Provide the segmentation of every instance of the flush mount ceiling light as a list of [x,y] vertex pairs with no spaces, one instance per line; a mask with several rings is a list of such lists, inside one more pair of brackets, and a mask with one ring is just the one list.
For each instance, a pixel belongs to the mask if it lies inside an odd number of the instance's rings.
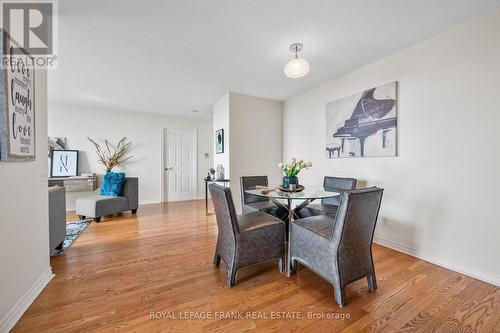
[[308,74],[310,67],[308,62],[302,58],[298,58],[298,53],[303,49],[303,45],[300,43],[295,43],[290,46],[290,51],[295,54],[295,58],[290,61],[285,65],[284,70],[285,75],[291,78],[299,78],[304,76]]

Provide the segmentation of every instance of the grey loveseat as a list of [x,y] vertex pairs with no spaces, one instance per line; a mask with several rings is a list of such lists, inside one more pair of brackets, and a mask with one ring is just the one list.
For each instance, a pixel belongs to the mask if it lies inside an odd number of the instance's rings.
[[53,186],[48,188],[49,216],[49,227],[50,249],[51,254],[55,250],[61,250],[64,241],[66,237],[66,215],[65,188],[61,186]]
[[89,217],[94,219],[95,222],[100,222],[102,216],[110,215],[123,212],[130,210],[134,215],[137,211],[138,207],[138,178],[126,177],[121,196],[114,197],[110,196],[95,195],[81,198],[76,200],[76,214],[82,219]]

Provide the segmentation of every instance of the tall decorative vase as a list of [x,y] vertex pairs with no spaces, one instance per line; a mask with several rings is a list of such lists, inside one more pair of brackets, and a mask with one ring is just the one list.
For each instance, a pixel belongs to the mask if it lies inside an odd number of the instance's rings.
[[295,176],[291,177],[285,176],[283,178],[283,182],[282,187],[286,189],[289,189],[290,187],[290,185],[295,185],[296,188],[299,184],[298,179],[299,178]]
[[224,168],[222,164],[218,164],[216,170],[215,175],[215,179],[218,180],[223,180],[225,176],[224,172]]

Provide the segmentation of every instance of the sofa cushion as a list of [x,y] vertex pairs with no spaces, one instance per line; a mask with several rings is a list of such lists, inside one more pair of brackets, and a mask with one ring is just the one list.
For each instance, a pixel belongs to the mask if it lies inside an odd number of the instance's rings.
[[95,195],[95,196],[84,197],[76,200],[76,211],[77,215],[81,215],[89,217],[99,217],[129,210],[128,199],[124,197],[120,197],[106,196]]

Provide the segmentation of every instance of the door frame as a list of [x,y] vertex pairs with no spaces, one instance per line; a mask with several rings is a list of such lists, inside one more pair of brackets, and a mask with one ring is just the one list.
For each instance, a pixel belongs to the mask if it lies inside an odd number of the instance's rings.
[[166,132],[168,129],[177,130],[191,130],[193,133],[193,145],[192,156],[193,170],[192,177],[193,195],[192,200],[198,199],[198,164],[197,143],[198,129],[194,127],[169,126],[167,127],[162,127],[161,130],[161,194],[161,202],[167,202],[167,198],[165,194],[165,183],[166,179],[165,174],[165,162],[164,164],[165,156],[165,144]]

